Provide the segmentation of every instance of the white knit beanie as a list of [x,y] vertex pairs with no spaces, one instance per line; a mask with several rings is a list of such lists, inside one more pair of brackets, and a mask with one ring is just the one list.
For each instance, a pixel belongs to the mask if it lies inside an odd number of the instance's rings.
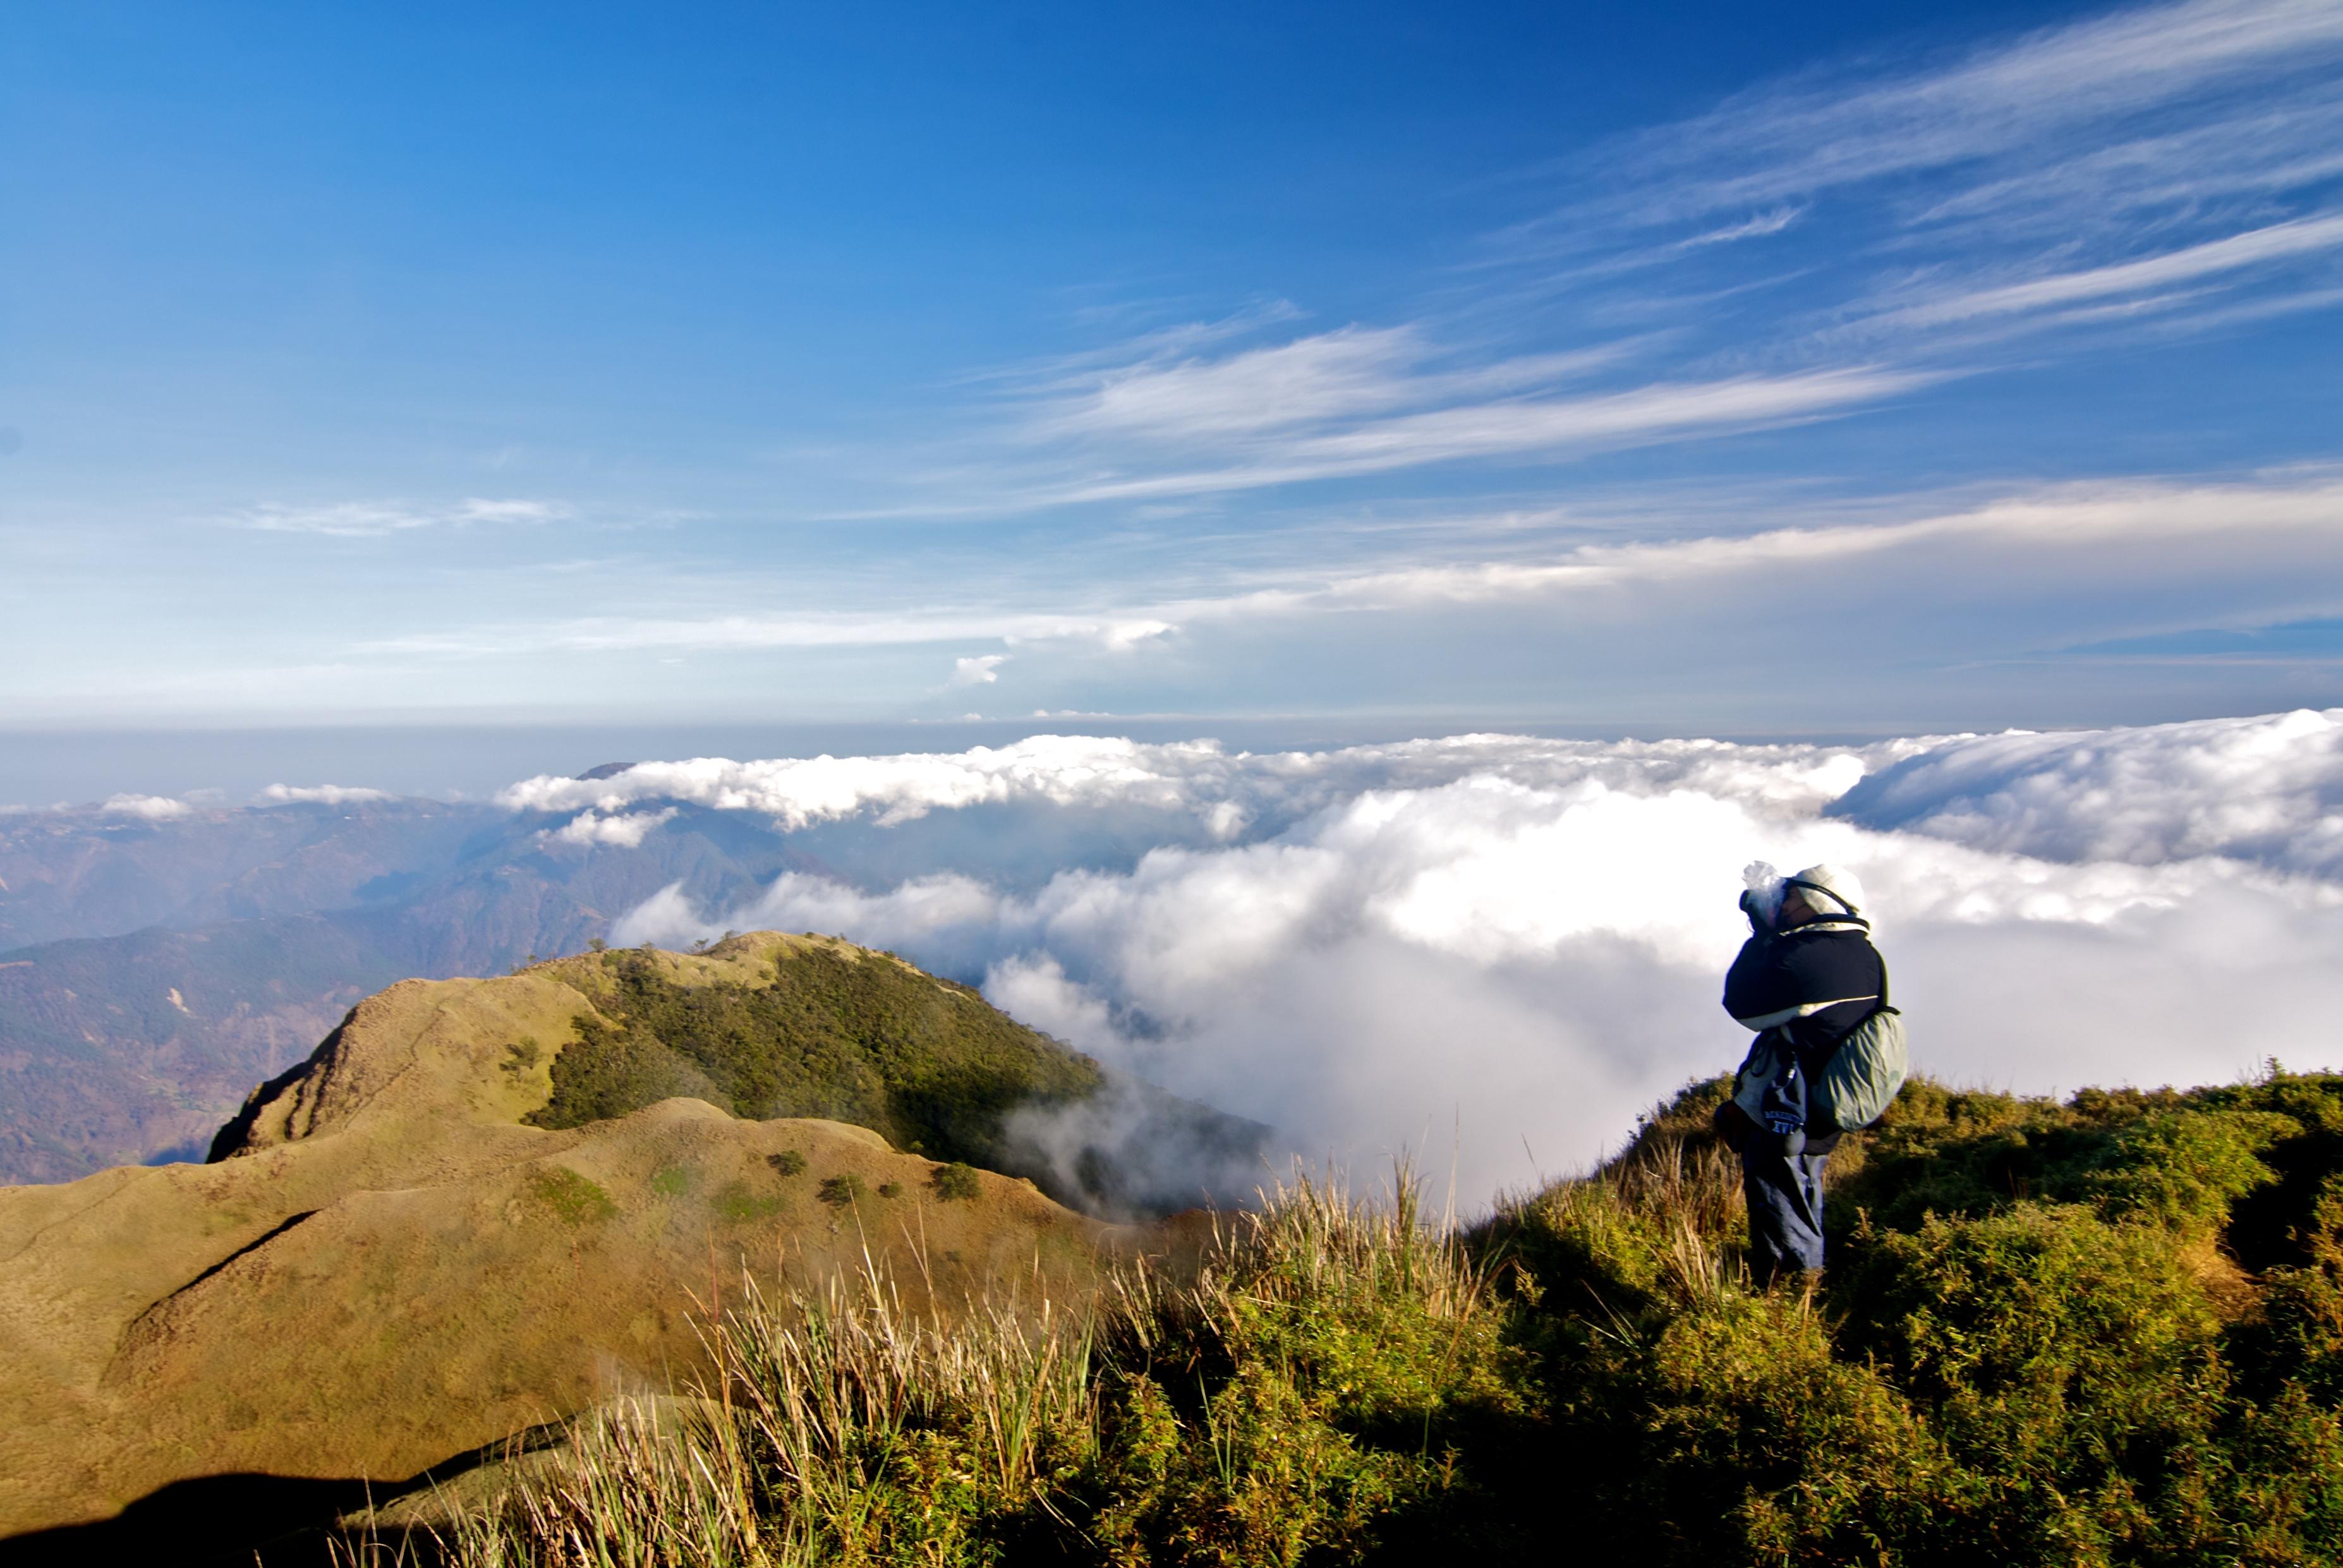
[[1810,908],[1825,919],[1841,911],[1825,907],[1826,900],[1835,900],[1845,913],[1860,913],[1865,894],[1855,873],[1825,864],[1815,865],[1794,873],[1786,881],[1792,884],[1810,884],[1805,887],[1792,887],[1786,890],[1803,893]]

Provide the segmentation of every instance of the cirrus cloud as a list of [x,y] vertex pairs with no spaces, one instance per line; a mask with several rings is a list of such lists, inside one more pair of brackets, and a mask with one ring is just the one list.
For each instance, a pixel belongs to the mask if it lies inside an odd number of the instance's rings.
[[473,498],[450,503],[419,504],[398,501],[349,501],[305,505],[263,504],[228,516],[225,520],[233,526],[267,532],[303,533],[338,538],[373,538],[432,528],[492,524],[537,524],[562,520],[574,514],[562,503],[525,499],[490,499]]

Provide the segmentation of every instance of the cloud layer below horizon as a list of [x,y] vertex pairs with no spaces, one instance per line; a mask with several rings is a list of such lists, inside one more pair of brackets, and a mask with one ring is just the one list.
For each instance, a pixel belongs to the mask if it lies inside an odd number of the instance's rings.
[[2343,929],[2343,710],[2077,733],[1916,739],[1862,747],[1563,742],[1499,735],[1278,755],[1046,736],[1008,748],[929,756],[644,764],[600,781],[532,779],[508,791],[507,804],[632,823],[679,805],[756,812],[786,828],[852,819],[879,833],[935,813],[963,813],[968,832],[1099,810],[1157,823],[1156,846],[1121,864],[1068,866],[1024,884],[950,870],[869,886],[793,873],[735,909],[701,910],[670,889],[624,916],[612,940],[672,944],[754,927],[832,931],[980,981],[996,1004],[1124,1070],[1280,1128],[1300,1151],[1367,1168],[1403,1148],[1456,1169],[1464,1201],[1598,1158],[1647,1106],[1687,1079],[1730,1069],[1746,1039],[1715,1005],[1722,970],[1744,933],[1734,903],[1745,861],[1843,863],[1864,877],[1923,1070],[1956,1081],[2042,1091],[2097,1083],[2229,1081],[2272,1055],[2295,1066],[2335,1065],[2328,1042],[2343,985],[2331,960]]

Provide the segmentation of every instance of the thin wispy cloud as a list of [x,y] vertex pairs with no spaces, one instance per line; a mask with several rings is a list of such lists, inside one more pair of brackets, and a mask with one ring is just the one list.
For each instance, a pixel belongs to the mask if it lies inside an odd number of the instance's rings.
[[2090,325],[2116,327],[2177,315],[2212,329],[2321,303],[2334,282],[2338,201],[2343,201],[2343,6],[2331,0],[2197,0],[2138,8],[1986,44],[1946,58],[1855,60],[1751,89],[1694,118],[1626,136],[1557,166],[1571,197],[1494,236],[1488,260],[1612,314],[1678,291],[1677,271],[1713,279],[1733,241],[1763,241],[1769,268],[1795,256],[1795,290],[1767,297],[1765,315],[1723,313],[1700,340],[1708,351],[1795,355],[1845,344],[1849,324],[1888,358],[1943,362],[2029,332]]
[[1842,61],[1744,92],[1704,113],[1578,149],[1549,171],[1568,197],[1499,233],[1411,312],[1301,331],[1305,311],[1287,303],[1168,327],[992,376],[966,449],[895,464],[902,493],[875,515],[970,517],[1071,507],[1122,508],[1363,478],[1453,492],[1533,468],[1663,444],[1702,443],[1877,408],[1942,380],[2004,368],[2014,339],[2063,330],[2078,354],[2111,335],[2223,329],[2328,301],[2343,234],[2343,0],[2189,0],[1986,41],[1957,53]]
[[[452,632],[421,632],[361,643],[361,654],[480,658],[548,652],[613,653],[683,649],[741,651],[933,645],[976,641],[1010,645],[1075,643],[1112,651],[1125,651],[1174,629],[1168,623],[1148,615],[1111,615],[1094,618],[1014,609],[973,609],[959,607],[916,607],[860,616],[815,612],[645,617],[603,616],[474,627]],[[978,683],[1002,660],[973,661]]]
[[1896,324],[1925,326],[2032,311],[2117,296],[2141,294],[2175,284],[2224,275],[2266,263],[2343,248],[2343,215],[2324,215],[2275,225],[2139,260],[2032,278],[2026,281],[1961,293],[1896,310],[1883,319]]
[[[1653,225],[1814,198],[1896,176],[1983,165],[2016,154],[2038,169],[2068,167],[2137,134],[2140,116],[2179,114],[2216,166],[2187,171],[2202,180],[2227,165],[2251,188],[2301,148],[2290,140],[2248,146],[2218,130],[2243,120],[2272,128],[2271,108],[2289,92],[2317,105],[2334,101],[2333,63],[2343,55],[2343,8],[2328,0],[2192,0],[2187,4],[2137,8],[1979,47],[1952,59],[1900,67],[1862,61],[1745,93],[1697,117],[1624,138],[1610,153],[1620,193],[1564,210],[1581,221],[1598,212],[1614,223]],[[2184,149],[2167,127],[2157,137],[2167,156]],[[2313,132],[2322,120],[2313,115],[2294,128]],[[1562,214],[1531,226],[1563,227]]]
[[1212,358],[1197,354],[1143,354],[1045,384],[1045,401],[1023,432],[1032,441],[1113,431],[1156,442],[1241,437],[1398,410],[1501,397],[1567,384],[1629,358],[1641,346],[1626,340],[1564,353],[1512,356],[1483,363],[1457,365],[1416,327],[1369,329],[1353,326]]
[[422,505],[391,501],[353,501],[305,506],[261,505],[226,516],[222,520],[232,526],[263,531],[309,534],[345,538],[379,537],[427,528],[479,525],[539,524],[561,520],[574,515],[565,504],[539,500],[468,498],[447,504]]
[[1189,353],[1173,357],[1151,356],[1102,368],[1071,380],[1060,405],[1039,415],[1028,434],[1037,439],[1113,430],[1160,440],[1251,434],[1391,408],[1419,397],[1412,372],[1429,351],[1419,334],[1408,327],[1369,330],[1353,327],[1239,352],[1215,360]]
[[1685,249],[1780,234],[1803,216],[1806,209],[1802,206],[1785,206],[1768,212],[1762,213],[1745,221],[1706,231],[1677,243],[1677,248]]
[[[1361,646],[1439,648],[1504,619],[1506,646],[1530,663],[1563,668],[1711,660],[1743,676],[1769,669],[1806,691],[1874,666],[1916,668],[1945,660],[2050,657],[2077,641],[2218,626],[2248,628],[2343,612],[2343,478],[2315,470],[2219,484],[2106,481],[2036,488],[1949,508],[1911,503],[1902,515],[1653,538],[1586,541],[1578,519],[1555,516],[1499,558],[1483,553],[1423,560],[1419,544],[1373,565],[1239,573],[1220,590],[1165,596],[1136,574],[1081,617],[976,606],[863,618],[792,614],[561,619],[402,638],[380,647],[407,656],[481,660],[557,655],[937,646],[952,657],[944,689],[1054,695],[1071,670],[1146,690],[1169,669],[1181,680],[1232,683],[1272,701],[1310,661],[1262,663],[1262,649],[1342,636]],[[1811,601],[1825,583],[1834,638],[1865,650],[1865,661],[1816,663],[1804,648],[1751,636],[1752,618],[1773,606]],[[1151,648],[1174,658],[1131,658]]]
[[[1619,347],[1502,361],[1477,368],[1402,374],[1410,333],[1342,332],[1216,362],[1131,370],[1073,408],[1052,407],[1023,430],[1029,439],[1054,439],[1071,448],[1056,463],[1026,460],[988,470],[961,467],[930,477],[960,498],[951,509],[998,511],[1207,496],[1474,462],[1516,466],[1753,430],[1838,415],[1879,403],[1941,378],[1944,372],[1863,365],[1777,375],[1644,382],[1606,391],[1544,396],[1527,389],[1574,378],[1626,354]],[[992,499],[968,501],[971,488],[991,488]],[[1266,384],[1282,383],[1285,394],[1272,397]]]

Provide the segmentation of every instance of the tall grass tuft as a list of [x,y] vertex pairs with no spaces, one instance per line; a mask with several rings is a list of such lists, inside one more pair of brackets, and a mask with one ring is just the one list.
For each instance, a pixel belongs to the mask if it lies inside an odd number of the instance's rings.
[[500,1503],[452,1526],[442,1544],[453,1562],[479,1567],[1001,1563],[1040,1554],[1078,1562],[1181,1561],[1292,1563],[1327,1547],[1358,1547],[1392,1510],[1439,1493],[1454,1457],[1443,1444],[1446,1409],[1483,1383],[1498,1322],[1486,1273],[1456,1241],[1422,1224],[1419,1183],[1403,1171],[1394,1202],[1372,1203],[1306,1179],[1269,1194],[1259,1211],[1221,1216],[1192,1271],[1178,1281],[1144,1263],[1110,1270],[1088,1296],[974,1302],[945,1321],[911,1312],[876,1268],[774,1301],[754,1285],[705,1332],[711,1373],[689,1400],[620,1402],[585,1422],[551,1464],[518,1472]]

